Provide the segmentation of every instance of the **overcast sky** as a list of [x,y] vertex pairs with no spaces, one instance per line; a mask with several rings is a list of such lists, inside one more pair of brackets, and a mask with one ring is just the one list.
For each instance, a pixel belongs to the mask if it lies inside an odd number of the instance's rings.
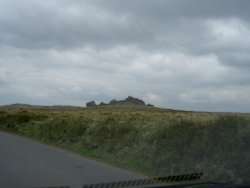
[[250,0],[123,0],[0,0],[0,105],[15,103],[24,103],[44,105],[71,105],[84,106],[86,102],[91,100],[108,102],[113,99],[122,99],[130,95],[144,100],[159,107],[192,110],[250,112]]

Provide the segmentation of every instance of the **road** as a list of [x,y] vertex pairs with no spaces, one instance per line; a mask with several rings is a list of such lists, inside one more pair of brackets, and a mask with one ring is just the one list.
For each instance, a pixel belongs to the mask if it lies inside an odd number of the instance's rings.
[[38,186],[68,186],[77,188],[84,184],[93,183],[98,183],[123,180],[134,179],[142,177],[134,173],[94,161],[85,158],[80,156],[57,148],[33,141],[33,140],[12,134],[0,131],[0,187],[7,188],[22,188]]

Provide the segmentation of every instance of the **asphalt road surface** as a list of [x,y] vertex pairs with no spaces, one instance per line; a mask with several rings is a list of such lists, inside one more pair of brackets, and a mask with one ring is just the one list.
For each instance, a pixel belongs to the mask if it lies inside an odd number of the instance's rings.
[[0,131],[0,187],[7,188],[22,188],[38,186],[42,186],[46,187],[53,186],[60,186],[81,187],[83,184],[107,182],[141,178],[142,177],[134,173],[94,161],[84,158],[80,156],[54,147],[39,143],[35,141],[12,134]]

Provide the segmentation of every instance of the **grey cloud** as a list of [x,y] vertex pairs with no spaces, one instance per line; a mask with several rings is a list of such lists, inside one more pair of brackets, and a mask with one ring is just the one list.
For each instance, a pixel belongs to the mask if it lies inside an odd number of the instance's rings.
[[105,1],[91,0],[91,2],[95,2],[98,7],[98,5],[103,6],[108,8],[118,13],[131,13],[141,17],[142,19],[146,18],[147,19],[155,19],[166,20],[180,18],[192,18],[203,17],[205,18],[210,17],[214,18],[229,17],[240,17],[248,19],[249,15],[248,7],[250,6],[250,2],[247,0],[226,0],[228,1],[218,0],[203,1],[197,0],[184,0],[186,1],[178,0],[157,0],[153,1],[147,0],[136,0],[120,1],[112,0],[107,3]]
[[[87,3],[71,4],[66,1],[51,1],[55,3],[47,1],[37,1],[31,2],[27,1],[11,1],[1,6],[3,11],[0,19],[1,27],[1,45],[24,48],[67,48],[91,45],[96,47],[101,46],[108,46],[116,45],[120,43],[130,43],[135,41],[145,40],[145,38],[150,38],[150,33],[144,32],[143,37],[141,34],[141,27],[136,23],[131,22],[129,16],[118,16],[101,8],[95,7]],[[61,6],[56,6],[58,2]],[[32,5],[27,6],[30,2]]]
[[114,98],[121,99],[129,95],[141,98],[150,103],[163,107],[190,109],[238,111],[249,111],[249,102],[248,98],[250,78],[249,69],[250,32],[249,15],[250,2],[246,0],[213,0],[209,1],[191,0],[160,0],[152,1],[132,0],[124,1],[110,0],[109,2],[93,0],[76,0],[72,1],[60,0],[43,1],[37,0],[12,0],[8,1],[0,0],[0,104],[13,103],[17,102],[49,104],[64,104],[83,105],[87,100],[108,101]]
[[246,69],[250,71],[250,57],[249,53],[239,52],[235,52],[227,53],[229,52],[225,52],[220,55],[220,60],[226,64],[232,66],[236,68],[241,68]]
[[215,40],[210,34],[208,29],[203,23],[209,18],[224,18],[237,17],[242,18],[241,14],[248,15],[248,9],[249,5],[248,1],[238,1],[233,0],[225,2],[223,1],[209,1],[203,2],[195,0],[181,1],[164,1],[160,0],[154,1],[111,1],[107,3],[103,1],[34,1],[31,2],[27,1],[11,1],[2,5],[2,17],[1,22],[2,28],[0,40],[2,45],[23,48],[51,48],[62,49],[66,48],[90,46],[102,49],[111,48],[117,45],[137,45],[141,48],[147,48],[151,50],[169,49],[201,51],[200,48],[204,49],[204,53],[214,52],[205,45],[203,45]]

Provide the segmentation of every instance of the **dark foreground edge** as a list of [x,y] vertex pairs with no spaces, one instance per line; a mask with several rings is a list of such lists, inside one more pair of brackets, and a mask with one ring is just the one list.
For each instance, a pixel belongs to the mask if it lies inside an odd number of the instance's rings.
[[[162,186],[166,184],[167,183],[177,182],[190,181],[199,180],[203,174],[204,173],[194,173],[190,174],[180,175],[175,176],[159,177],[151,178],[147,178],[135,180],[119,181],[103,183],[93,184],[87,184],[82,186],[82,188],[117,188],[136,187],[150,186],[157,185],[157,184]],[[40,187],[32,187],[35,188],[70,188],[70,186],[56,186],[51,187],[43,186],[44,187],[38,186]]]

